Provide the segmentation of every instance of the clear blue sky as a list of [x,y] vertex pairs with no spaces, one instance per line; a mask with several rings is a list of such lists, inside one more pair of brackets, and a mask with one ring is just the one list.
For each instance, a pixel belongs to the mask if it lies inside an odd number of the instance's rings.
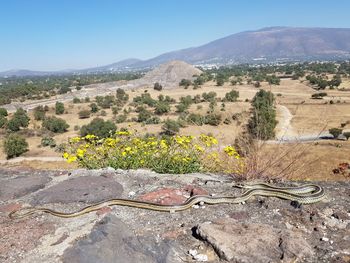
[[0,71],[17,68],[23,68],[35,70],[55,70],[69,68],[80,68],[97,66],[112,63],[122,59],[133,57],[147,59],[166,52],[203,44],[221,37],[242,31],[257,29],[270,26],[334,27],[350,27],[349,11],[350,7],[350,1],[344,0],[331,1],[317,0],[236,0],[96,0],[1,0],[0,11]]

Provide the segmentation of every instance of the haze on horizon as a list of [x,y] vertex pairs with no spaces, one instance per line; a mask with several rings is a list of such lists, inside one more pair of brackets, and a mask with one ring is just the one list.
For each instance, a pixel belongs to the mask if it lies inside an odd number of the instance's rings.
[[321,0],[279,2],[270,0],[240,1],[219,0],[187,1],[183,0],[163,1],[159,0],[149,1],[86,1],[82,0],[72,1],[49,1],[39,0],[33,1],[15,0],[2,3],[3,14],[0,18],[1,27],[0,56],[0,71],[15,69],[41,70],[46,71],[73,68],[84,68],[105,65],[129,58],[149,59],[162,53],[185,48],[202,45],[213,40],[239,32],[273,26],[350,28],[350,21],[347,17],[350,9],[350,2],[345,0],[336,2]]

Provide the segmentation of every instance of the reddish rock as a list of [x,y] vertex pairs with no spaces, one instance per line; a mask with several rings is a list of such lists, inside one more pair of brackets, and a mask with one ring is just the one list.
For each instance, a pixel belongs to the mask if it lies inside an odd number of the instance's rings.
[[183,229],[178,229],[174,230],[168,231],[162,234],[161,237],[164,239],[177,239],[179,236],[184,234],[184,233]]
[[0,213],[11,213],[11,212],[19,210],[22,206],[21,204],[17,203],[9,203],[11,204],[1,205],[0,206]]
[[205,190],[201,188],[193,186],[194,185],[188,185],[184,187],[184,191],[188,192],[191,195],[189,196],[200,195],[207,195],[209,194],[208,191]]
[[111,211],[113,210],[108,206],[107,206],[105,207],[104,207],[100,209],[96,212],[96,215],[102,215],[110,212]]
[[187,200],[188,199],[184,196],[182,191],[178,189],[170,188],[164,188],[143,195],[139,198],[143,201],[162,204],[167,205],[173,205],[180,204]]

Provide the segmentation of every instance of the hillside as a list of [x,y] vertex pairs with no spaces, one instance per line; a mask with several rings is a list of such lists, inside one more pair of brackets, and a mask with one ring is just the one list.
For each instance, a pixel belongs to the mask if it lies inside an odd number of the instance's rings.
[[325,59],[350,57],[350,29],[322,28],[301,28],[279,27],[263,28],[256,31],[248,31],[235,34],[219,39],[198,47],[185,49],[164,54],[144,62],[141,64],[150,66],[167,61],[171,59],[180,59],[190,63],[221,62],[246,62],[253,61],[257,59],[272,60],[286,59],[293,60]]

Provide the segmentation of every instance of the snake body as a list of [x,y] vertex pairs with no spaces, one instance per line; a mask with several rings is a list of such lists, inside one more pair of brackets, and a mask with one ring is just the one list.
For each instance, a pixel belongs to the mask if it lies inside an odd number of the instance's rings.
[[211,205],[228,203],[233,204],[243,203],[254,196],[278,197],[278,198],[295,201],[301,204],[312,204],[320,201],[325,197],[323,188],[317,185],[311,184],[295,187],[278,187],[263,183],[257,183],[259,184],[245,185],[233,185],[245,189],[243,194],[239,196],[220,196],[196,195],[189,198],[183,203],[178,205],[166,205],[148,202],[129,199],[112,199],[100,202],[86,207],[78,211],[70,213],[61,212],[46,208],[36,207],[30,207],[11,212],[8,216],[12,219],[17,219],[26,217],[36,213],[46,213],[63,218],[71,218],[80,216],[100,209],[104,207],[118,205],[164,212],[176,212],[189,209],[195,205],[200,203]]

